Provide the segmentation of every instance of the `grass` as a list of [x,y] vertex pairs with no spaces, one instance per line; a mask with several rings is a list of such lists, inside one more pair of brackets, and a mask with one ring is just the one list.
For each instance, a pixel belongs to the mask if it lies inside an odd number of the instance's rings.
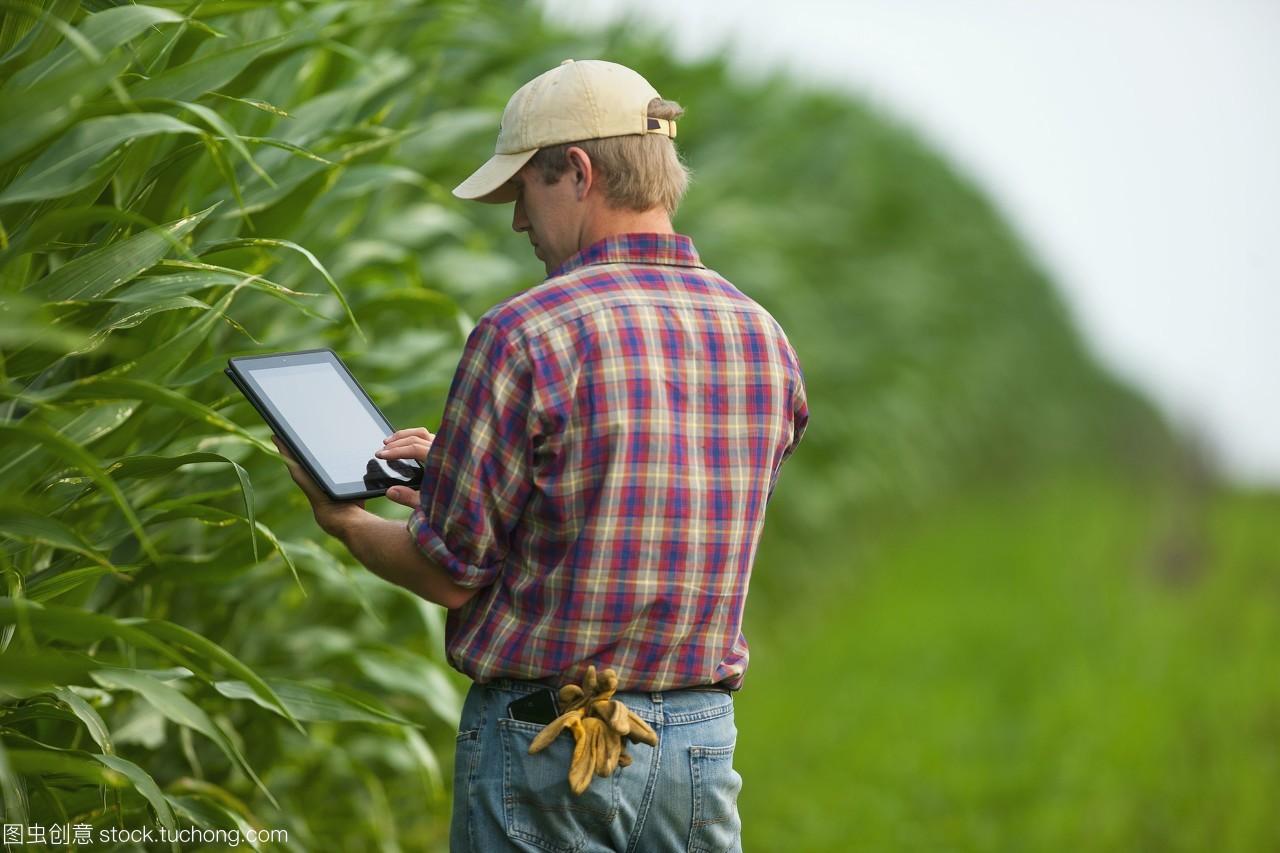
[[753,636],[753,667],[738,705],[745,841],[759,850],[1271,850],[1280,844],[1272,812],[1280,797],[1280,682],[1274,662],[1280,639],[1280,544],[1271,533],[1280,510],[1277,496],[1226,491],[1207,496],[1194,524],[1174,522],[1167,502],[1113,481],[1082,479],[1056,483],[1034,492],[976,499],[892,533],[843,572],[829,572],[830,585],[773,621],[773,631]]

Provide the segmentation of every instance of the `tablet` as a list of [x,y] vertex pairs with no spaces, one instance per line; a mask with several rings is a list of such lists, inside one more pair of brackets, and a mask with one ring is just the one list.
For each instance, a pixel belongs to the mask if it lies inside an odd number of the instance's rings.
[[335,353],[327,349],[230,358],[225,372],[324,490],[334,500],[350,500],[381,496],[393,485],[420,486],[423,470],[416,460],[381,460],[372,455],[383,446],[383,439],[395,431]]

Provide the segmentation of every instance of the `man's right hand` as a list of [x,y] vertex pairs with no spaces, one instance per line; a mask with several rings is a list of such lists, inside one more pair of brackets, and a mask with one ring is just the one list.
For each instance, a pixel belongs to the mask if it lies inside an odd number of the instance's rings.
[[[399,430],[384,440],[384,447],[375,453],[376,458],[387,460],[398,459],[412,459],[424,464],[435,436],[424,427],[416,427],[407,429]],[[394,502],[415,510],[420,505],[420,493],[415,489],[405,486],[394,486],[387,491],[386,497]]]

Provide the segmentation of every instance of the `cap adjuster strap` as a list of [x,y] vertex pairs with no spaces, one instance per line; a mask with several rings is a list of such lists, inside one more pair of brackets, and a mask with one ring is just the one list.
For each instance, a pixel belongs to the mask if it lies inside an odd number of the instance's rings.
[[675,138],[677,134],[676,125],[676,121],[650,117],[646,117],[646,133],[653,133],[666,135],[671,138]]

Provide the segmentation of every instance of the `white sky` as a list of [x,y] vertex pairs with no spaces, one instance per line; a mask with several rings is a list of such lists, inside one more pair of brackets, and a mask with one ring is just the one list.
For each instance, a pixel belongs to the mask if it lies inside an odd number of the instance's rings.
[[912,126],[993,196],[1054,278],[1095,351],[1111,368],[1153,397],[1177,423],[1201,436],[1237,480],[1280,485],[1280,125],[1280,2],[1272,0],[794,0],[784,3],[757,0],[543,0],[543,5],[562,23],[595,22],[629,13],[668,34],[677,56],[700,56],[732,44],[737,66],[747,73],[785,65],[804,77],[842,85]]

